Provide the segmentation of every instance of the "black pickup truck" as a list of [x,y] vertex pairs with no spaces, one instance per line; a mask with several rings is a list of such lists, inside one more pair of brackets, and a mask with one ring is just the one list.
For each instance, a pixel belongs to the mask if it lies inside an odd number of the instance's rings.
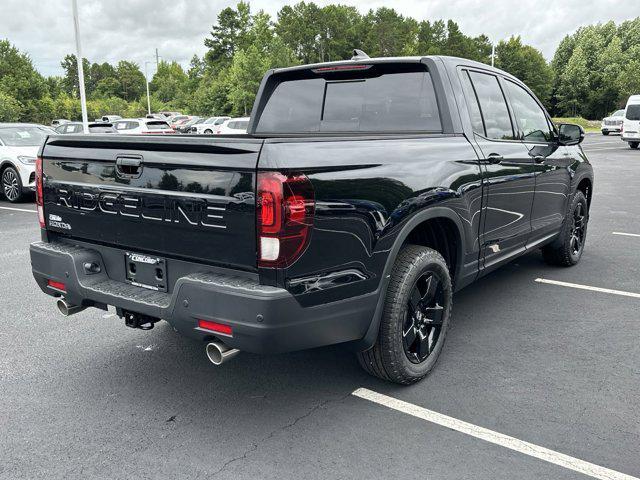
[[88,307],[114,307],[128,326],[147,329],[163,318],[178,331],[205,343],[209,359],[218,365],[241,350],[258,353],[283,352],[343,343],[353,347],[366,371],[393,382],[411,383],[427,375],[441,351],[451,316],[452,294],[502,264],[540,247],[549,262],[567,266],[578,263],[584,248],[593,181],[592,169],[579,144],[585,135],[579,125],[554,125],[541,104],[524,84],[507,73],[479,63],[452,57],[369,58],[361,54],[350,60],[272,70],[263,77],[246,135],[230,137],[72,135],[48,137],[37,162],[37,203],[42,239],[30,246],[33,275],[43,292],[58,298],[58,309],[67,316]]

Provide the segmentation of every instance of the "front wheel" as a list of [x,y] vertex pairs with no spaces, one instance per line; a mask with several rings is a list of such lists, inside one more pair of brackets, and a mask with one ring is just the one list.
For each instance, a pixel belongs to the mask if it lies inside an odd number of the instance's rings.
[[406,245],[400,252],[394,265],[386,295],[383,312],[377,338],[373,347],[366,351],[358,354],[359,363],[369,373],[382,379],[401,384],[415,383],[426,376],[434,366],[442,350],[450,320],[452,304],[452,283],[446,262],[438,252],[432,249],[415,245]]
[[640,143],[640,142],[628,142],[631,149],[637,149]]
[[587,228],[589,218],[588,205],[587,199],[582,191],[577,191],[573,197],[568,216],[565,220],[561,233],[557,241],[542,248],[543,256],[546,262],[553,265],[568,266],[572,266],[578,263],[583,253],[586,240]]
[[22,188],[22,183],[19,174],[13,167],[9,166],[3,171],[1,179],[2,179],[2,190],[5,196],[10,202],[15,203],[20,201],[23,195]]
[[606,136],[609,135],[610,132],[606,130],[604,130],[603,129],[602,134]]
[[204,131],[204,134],[209,134],[207,135],[213,134],[213,131],[209,129],[208,129]]

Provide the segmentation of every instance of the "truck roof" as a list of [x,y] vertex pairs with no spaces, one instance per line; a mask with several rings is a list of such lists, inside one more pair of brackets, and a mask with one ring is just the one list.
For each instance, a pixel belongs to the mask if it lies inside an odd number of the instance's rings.
[[514,78],[511,74],[502,70],[484,63],[459,57],[439,55],[433,56],[411,56],[389,57],[379,57],[342,60],[338,61],[309,64],[273,69],[272,72],[277,73],[326,67],[348,65],[391,63],[420,63],[425,59],[439,60],[451,67],[461,64],[468,66],[475,67],[501,74]]

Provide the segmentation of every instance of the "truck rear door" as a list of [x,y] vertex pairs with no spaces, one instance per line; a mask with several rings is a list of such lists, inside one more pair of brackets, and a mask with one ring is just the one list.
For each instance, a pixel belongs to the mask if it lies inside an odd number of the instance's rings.
[[212,139],[153,136],[68,136],[50,138],[43,149],[44,211],[46,228],[54,235],[122,248],[133,252],[198,261],[210,264],[250,270],[256,269],[255,203],[256,165],[262,141],[250,138],[234,139]]

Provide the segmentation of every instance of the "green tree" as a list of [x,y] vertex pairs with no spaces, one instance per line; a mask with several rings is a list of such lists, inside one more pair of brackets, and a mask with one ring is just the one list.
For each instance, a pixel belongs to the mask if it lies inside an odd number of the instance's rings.
[[125,100],[130,101],[136,100],[140,98],[146,90],[146,81],[144,75],[137,64],[129,61],[121,60],[118,64],[116,70],[116,74],[120,84],[119,96]]
[[559,87],[557,95],[558,99],[558,106],[560,110],[572,116],[578,116],[582,111],[584,101],[589,91],[589,87],[588,78],[589,74],[587,54],[581,46],[578,46],[573,52],[559,82]]
[[169,62],[161,61],[158,66],[157,70],[150,84],[150,90],[159,101],[165,103],[175,101],[181,102],[186,92],[188,77],[180,65],[176,62]]
[[208,68],[216,69],[217,70],[228,66],[231,62],[236,51],[248,47],[247,34],[251,28],[252,20],[249,4],[242,1],[237,4],[236,9],[228,7],[222,10],[218,16],[217,23],[212,28],[210,34],[210,38],[206,38],[204,42],[205,46],[209,49],[205,55],[205,59]]
[[527,45],[523,45],[519,36],[514,36],[507,40],[500,41],[496,47],[496,56],[495,65],[522,80],[536,95],[543,103],[548,104],[551,94],[553,86],[553,71],[544,58],[541,52],[532,47]]
[[[62,87],[65,93],[74,97],[79,98],[79,81],[77,61],[75,54],[67,54],[61,63],[64,73],[62,80]],[[83,67],[85,78],[85,92],[89,95],[89,87],[92,83],[88,80],[91,70],[91,66],[89,61],[85,58],[83,58]]]
[[[7,40],[0,40],[0,92],[4,94],[3,104],[7,105],[8,111],[7,116],[14,115],[16,111],[20,111],[21,119],[25,121],[36,121],[38,116],[37,101],[47,92],[47,86],[45,80],[35,69],[29,56],[21,52]],[[6,98],[10,97],[13,101]]]
[[363,20],[367,33],[364,47],[368,54],[372,56],[397,56],[405,54],[415,50],[415,46],[417,41],[418,25],[414,19],[405,17],[399,14],[393,9],[385,7],[381,7],[375,11],[371,10],[365,16]]
[[0,122],[17,122],[22,118],[23,107],[21,103],[14,98],[8,94],[0,91]]

